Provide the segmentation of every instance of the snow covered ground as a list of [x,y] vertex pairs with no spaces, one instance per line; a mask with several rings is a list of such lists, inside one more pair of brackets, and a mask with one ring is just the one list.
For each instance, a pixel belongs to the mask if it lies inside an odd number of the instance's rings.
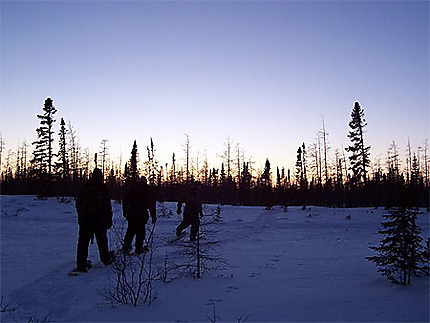
[[[327,321],[358,322],[429,321],[429,278],[415,278],[410,286],[394,286],[376,272],[376,266],[363,258],[373,254],[369,246],[379,244],[381,236],[377,234],[385,210],[371,208],[337,209],[310,207],[304,211],[299,207],[289,207],[285,213],[280,206],[268,211],[261,207],[220,206],[222,221],[205,225],[220,240],[215,253],[228,264],[204,274],[201,279],[179,275],[169,282],[154,281],[153,288],[156,298],[151,304],[111,306],[106,300],[104,291],[113,271],[102,266],[99,259],[96,244],[90,246],[90,255],[95,267],[88,273],[74,278],[67,274],[74,266],[78,225],[73,200],[67,199],[61,203],[54,198],[35,200],[33,196],[1,196],[1,282],[2,308],[7,308],[1,315],[2,322],[79,322],[152,321],[175,322],[220,322]],[[175,203],[158,204],[158,212],[169,216],[159,218],[155,231],[154,262],[158,262],[176,247],[165,240],[172,237],[181,217],[175,214]],[[115,229],[119,228],[123,223],[120,205],[113,202]],[[425,237],[429,235],[429,214],[425,212],[418,221]],[[217,205],[205,205],[204,212],[213,215],[203,218],[202,223],[212,222]],[[114,249],[115,241],[114,232],[110,230],[110,244]]]

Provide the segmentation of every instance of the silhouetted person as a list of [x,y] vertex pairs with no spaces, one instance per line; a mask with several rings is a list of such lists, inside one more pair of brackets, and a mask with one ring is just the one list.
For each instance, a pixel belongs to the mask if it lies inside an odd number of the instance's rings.
[[198,183],[193,183],[188,189],[182,198],[178,201],[177,210],[177,214],[180,215],[182,210],[182,204],[186,203],[185,204],[183,215],[183,221],[179,225],[176,230],[176,235],[179,237],[184,229],[191,225],[190,236],[190,241],[195,241],[199,230],[200,222],[199,216],[203,218],[202,204],[199,196],[198,187]]
[[104,265],[108,266],[113,261],[112,256],[109,252],[108,247],[107,231],[112,225],[112,212],[111,201],[106,187],[103,181],[103,176],[100,169],[95,168],[90,179],[85,185],[79,194],[76,203],[76,208],[78,215],[79,232],[76,263],[77,267],[75,271],[87,272],[87,262],[89,242],[95,235],[98,247],[100,259]]
[[123,251],[130,252],[133,239],[135,236],[135,249],[136,253],[141,253],[147,250],[143,245],[146,233],[146,223],[149,221],[149,212],[154,226],[156,222],[156,202],[151,193],[147,184],[146,178],[142,177],[137,183],[131,183],[132,187],[124,197],[123,200],[123,214],[128,222],[127,232],[124,238]]

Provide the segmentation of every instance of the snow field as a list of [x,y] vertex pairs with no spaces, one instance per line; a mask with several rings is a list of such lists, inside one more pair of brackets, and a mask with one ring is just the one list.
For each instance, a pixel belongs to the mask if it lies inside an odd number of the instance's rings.
[[[263,207],[221,206],[221,222],[212,222],[217,205],[204,205],[204,214],[211,214],[202,220],[202,230],[210,231],[210,238],[220,241],[213,251],[228,264],[217,264],[216,269],[205,273],[201,279],[169,272],[167,283],[156,281],[153,286],[156,297],[151,306],[111,305],[105,300],[103,291],[112,272],[100,263],[96,243],[90,246],[89,257],[95,266],[88,274],[70,278],[67,274],[74,266],[78,229],[74,201],[66,198],[70,203],[61,203],[54,198],[35,200],[33,196],[1,196],[1,293],[4,298],[3,305],[9,304],[9,310],[19,305],[16,310],[1,313],[3,322],[26,321],[30,318],[40,322],[46,317],[53,322],[123,322],[146,321],[179,322],[209,322],[214,319],[214,308],[217,322],[268,322],[305,321],[346,322],[429,321],[429,278],[414,278],[411,286],[394,286],[376,272],[375,266],[363,258],[373,253],[369,246],[379,244],[381,237],[377,233],[385,211],[381,208],[332,209],[312,206],[303,211],[300,207],[289,207],[285,213],[280,206],[268,211]],[[181,256],[178,251],[182,244],[167,244],[182,218],[175,213],[176,203],[158,203],[157,213],[169,216],[158,217],[154,241],[154,265],[161,267],[166,254],[169,261],[181,262]],[[112,201],[114,212],[114,227],[117,233],[123,224],[121,205]],[[423,230],[423,237],[427,238],[429,233],[429,213],[419,215],[418,223]],[[111,249],[118,248],[114,230],[109,230]]]

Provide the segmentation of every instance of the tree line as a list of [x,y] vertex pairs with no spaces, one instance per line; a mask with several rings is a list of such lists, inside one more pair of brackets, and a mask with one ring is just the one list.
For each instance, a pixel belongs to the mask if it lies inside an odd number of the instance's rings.
[[[208,203],[248,205],[264,205],[268,207],[275,205],[304,205],[308,204],[338,207],[353,206],[397,206],[400,192],[408,191],[414,206],[429,206],[429,167],[427,138],[417,151],[413,151],[409,139],[405,163],[401,163],[397,144],[393,141],[388,148],[385,161],[377,160],[371,163],[369,146],[366,141],[366,123],[364,111],[359,102],[354,102],[349,123],[349,146],[331,153],[329,142],[324,120],[314,142],[309,145],[303,143],[298,146],[296,162],[293,169],[273,168],[268,158],[262,168],[256,168],[250,157],[245,159],[245,151],[228,137],[224,143],[225,150],[221,153],[222,162],[219,167],[209,167],[206,154],[192,156],[189,136],[185,135],[184,152],[184,163],[178,162],[176,154],[172,154],[171,162],[163,164],[157,160],[155,144],[152,138],[144,149],[144,158],[135,140],[131,146],[130,157],[124,161],[114,162],[109,155],[108,140],[102,138],[99,151],[95,153],[81,147],[75,130],[70,121],[68,125],[61,117],[57,135],[54,130],[57,110],[52,99],[48,97],[44,102],[41,114],[37,114],[40,126],[36,129],[37,139],[31,143],[33,148],[30,156],[30,148],[25,140],[16,151],[9,149],[6,153],[4,140],[0,136],[1,194],[36,194],[40,196],[75,196],[84,182],[88,179],[94,167],[100,168],[113,198],[120,199],[128,180],[146,176],[151,187],[156,193],[159,200],[175,200],[188,183],[199,180],[203,200]],[[58,150],[54,151],[54,140],[58,140]]]

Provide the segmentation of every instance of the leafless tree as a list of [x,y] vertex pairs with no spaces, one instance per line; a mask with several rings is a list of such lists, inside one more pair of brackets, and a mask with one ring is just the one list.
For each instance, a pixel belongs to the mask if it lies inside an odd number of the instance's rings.
[[190,172],[190,163],[191,163],[190,159],[191,149],[189,135],[185,133],[186,139],[184,147],[184,150],[186,158],[186,165],[185,163],[186,169],[186,180],[187,184],[191,179]]
[[329,178],[328,169],[327,156],[329,147],[328,146],[328,133],[326,132],[325,125],[324,117],[322,117],[322,125],[323,127],[321,133],[323,141],[324,162],[324,170],[325,178],[325,182],[326,184]]
[[[134,256],[124,253],[119,253],[111,267],[113,275],[109,280],[104,292],[105,298],[113,305],[117,303],[126,304],[131,304],[135,306],[142,302],[150,305],[153,299],[153,282],[156,277],[153,265],[153,260],[154,246],[153,241],[155,225],[153,225],[146,241],[149,251]],[[122,236],[122,232],[125,226],[123,225],[116,231],[115,235],[117,239],[117,244],[121,246]]]
[[102,162],[101,161],[102,166],[102,170],[103,178],[105,178],[105,174],[107,162],[108,153],[108,149],[106,145],[106,144],[108,140],[106,139],[102,139],[101,144],[101,151],[100,151]]

